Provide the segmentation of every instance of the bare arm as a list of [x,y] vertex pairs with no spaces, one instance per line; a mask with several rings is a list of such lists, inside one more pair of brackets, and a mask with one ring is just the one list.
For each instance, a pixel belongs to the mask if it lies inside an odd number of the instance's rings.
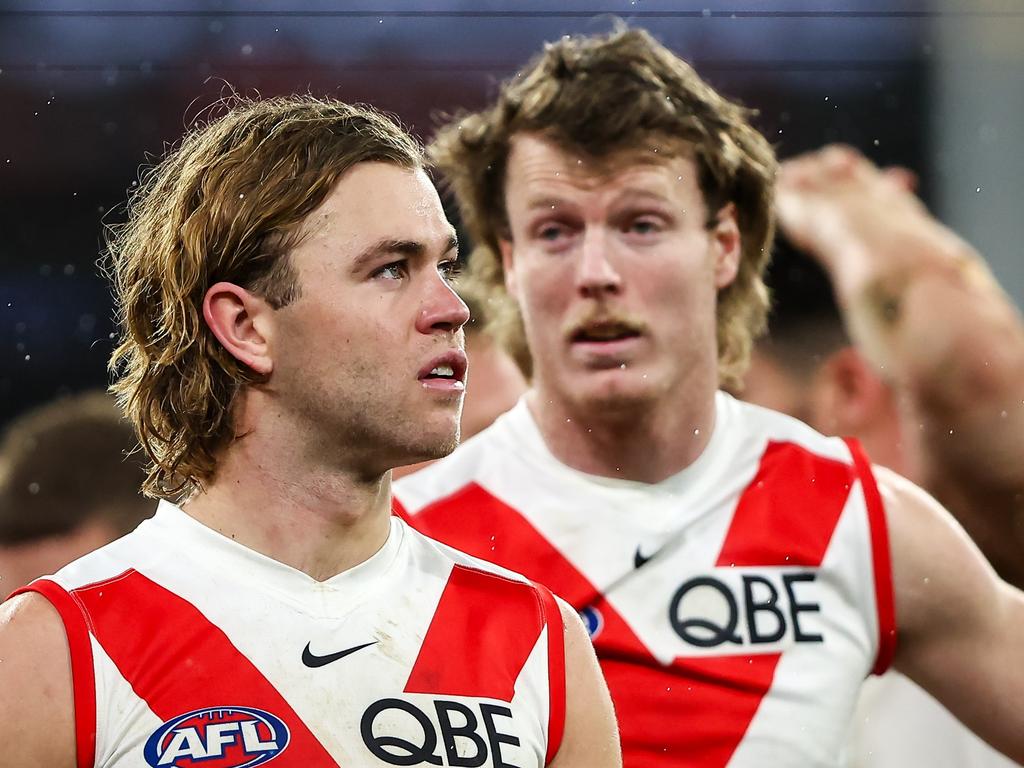
[[559,601],[565,628],[566,682],[566,716],[563,740],[558,752],[550,764],[551,768],[621,768],[622,762],[617,726],[609,693],[598,664],[591,642],[579,617],[574,610],[563,602]]
[[919,463],[920,482],[952,511],[1002,574],[1019,585],[1024,585],[1024,438],[1024,321],[993,277],[978,252],[931,216],[911,191],[906,173],[881,171],[850,148],[830,147],[784,162],[778,185],[778,213],[783,232],[820,262],[831,276],[853,342],[900,395],[904,440]]
[[0,768],[31,766],[46,766],[56,768],[73,768],[76,764],[74,712],[70,656],[62,623],[56,611],[46,599],[36,593],[16,597],[0,605],[0,745]]
[[1000,580],[952,516],[924,491],[903,478],[881,467],[875,470],[885,505],[891,540],[897,625],[899,633],[895,666],[929,692],[977,734],[1015,760],[1024,762],[1024,594]]

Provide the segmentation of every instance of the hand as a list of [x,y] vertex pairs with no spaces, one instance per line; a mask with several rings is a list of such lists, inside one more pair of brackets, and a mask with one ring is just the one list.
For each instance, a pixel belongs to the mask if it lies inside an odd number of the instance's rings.
[[781,229],[792,242],[818,260],[831,275],[841,302],[883,272],[891,274],[915,269],[920,262],[948,261],[952,254],[961,254],[966,245],[958,237],[931,216],[914,193],[918,181],[912,172],[903,168],[880,169],[851,147],[833,145],[796,157],[782,163],[776,186],[776,208]]

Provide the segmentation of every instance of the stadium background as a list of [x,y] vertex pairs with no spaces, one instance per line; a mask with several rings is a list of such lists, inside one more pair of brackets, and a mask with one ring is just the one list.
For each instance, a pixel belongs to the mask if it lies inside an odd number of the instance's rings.
[[933,210],[979,248],[1019,307],[1024,301],[1022,188],[1024,184],[1024,3],[1020,0],[894,1],[664,2],[653,0],[572,3],[393,0],[389,2],[174,2],[111,0],[105,3],[0,2],[0,426],[23,409],[69,392],[104,384],[113,328],[109,292],[96,267],[104,222],[115,222],[143,163],[159,154],[228,90],[266,95],[305,92],[371,103],[395,114],[420,137],[430,138],[435,114],[482,105],[498,81],[510,75],[546,41],[564,34],[606,31],[615,17],[646,28],[687,59],[718,89],[761,111],[757,123],[784,157],[837,140],[854,145],[878,163],[907,165],[920,175],[922,195]]

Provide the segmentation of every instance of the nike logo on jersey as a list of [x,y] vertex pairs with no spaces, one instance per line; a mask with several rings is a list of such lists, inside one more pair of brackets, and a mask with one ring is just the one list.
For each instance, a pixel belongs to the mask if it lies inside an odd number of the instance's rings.
[[305,666],[312,668],[318,668],[324,666],[347,656],[357,651],[377,643],[377,640],[352,647],[333,653],[321,656],[313,654],[310,649],[310,643],[307,644],[302,653],[302,661]]
[[645,556],[642,552],[641,546],[638,546],[635,552],[634,559],[634,566],[638,569],[650,560],[654,555]]

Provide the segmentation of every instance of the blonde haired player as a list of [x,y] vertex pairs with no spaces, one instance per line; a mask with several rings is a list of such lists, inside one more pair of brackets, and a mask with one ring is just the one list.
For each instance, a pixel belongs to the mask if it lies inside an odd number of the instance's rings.
[[549,45],[481,111],[457,116],[442,130],[431,149],[452,188],[477,249],[470,256],[471,276],[517,306],[534,365],[531,389],[516,408],[444,460],[396,485],[396,497],[416,527],[465,550],[528,574],[571,602],[587,620],[619,717],[626,766],[751,767],[837,765],[861,681],[895,663],[998,749],[1024,760],[1024,616],[1024,596],[1000,580],[949,515],[927,494],[892,472],[872,468],[856,443],[824,436],[782,414],[738,402],[718,389],[739,379],[768,302],[761,279],[771,240],[775,161],[768,143],[749,125],[747,112],[716,93],[687,65],[641,30],[621,30],[607,36],[564,38]]
[[414,141],[390,120],[370,109],[306,97],[240,102],[222,117],[196,130],[149,175],[110,251],[123,333],[113,359],[119,396],[152,463],[145,490],[161,498],[156,516],[128,536],[39,581],[0,608],[0,724],[5,765],[86,766],[336,766],[436,765],[613,767],[620,763],[611,708],[581,625],[545,588],[421,537],[391,515],[390,467],[443,455],[455,447],[466,367],[461,329],[469,313],[449,285],[457,245]]

